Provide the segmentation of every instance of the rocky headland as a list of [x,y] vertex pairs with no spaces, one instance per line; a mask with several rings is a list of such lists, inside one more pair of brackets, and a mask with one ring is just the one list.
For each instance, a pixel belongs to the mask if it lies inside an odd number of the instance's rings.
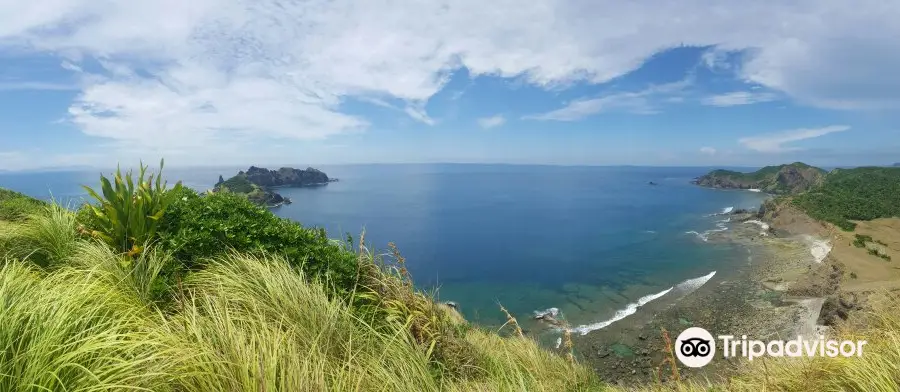
[[[900,289],[900,269],[888,262],[900,256],[900,214],[895,210],[864,206],[870,220],[853,219],[855,229],[850,230],[815,216],[833,217],[832,205],[847,213],[856,213],[834,200],[862,195],[894,206],[900,193],[882,191],[894,186],[900,187],[900,177],[897,173],[865,168],[836,170],[831,173],[800,163],[767,167],[751,174],[717,170],[694,180],[697,185],[722,189],[754,189],[774,195],[755,210],[736,209],[721,216],[725,229],[712,231],[697,239],[710,244],[732,244],[746,249],[746,259],[727,262],[714,278],[694,292],[670,303],[654,302],[647,309],[597,331],[573,337],[575,348],[606,382],[628,385],[671,381],[670,367],[665,365],[666,335],[673,341],[681,330],[691,326],[702,327],[716,334],[746,335],[765,340],[834,333],[832,328],[854,318],[854,314],[867,306],[867,298],[875,291]],[[742,370],[741,359],[719,357],[703,369],[680,368],[682,378],[724,379]]]
[[825,170],[798,162],[776,166],[768,166],[754,172],[746,173],[728,170],[714,170],[707,174],[692,180],[694,184],[707,187],[723,189],[753,189],[772,194],[793,194],[806,191],[820,184],[826,174]]
[[320,186],[337,180],[329,177],[323,172],[315,168],[299,169],[284,167],[274,170],[252,166],[246,171],[239,171],[237,175],[225,180],[221,175],[213,190],[216,192],[225,191],[244,195],[251,201],[258,204],[273,207],[291,203],[290,199],[284,197],[272,189],[280,187],[299,187]]

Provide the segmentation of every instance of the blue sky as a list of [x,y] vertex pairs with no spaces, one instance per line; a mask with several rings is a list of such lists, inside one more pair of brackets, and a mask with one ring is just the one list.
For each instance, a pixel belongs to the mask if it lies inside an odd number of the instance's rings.
[[617,165],[766,165],[800,160],[825,166],[883,164],[900,161],[900,26],[900,3],[883,0],[761,1],[710,6],[705,2],[538,0],[528,3],[500,0],[486,4],[469,0],[411,2],[380,0],[365,2],[311,0],[291,3],[225,0],[168,1],[0,0],[0,170],[124,164],[165,157],[170,165],[458,162]]

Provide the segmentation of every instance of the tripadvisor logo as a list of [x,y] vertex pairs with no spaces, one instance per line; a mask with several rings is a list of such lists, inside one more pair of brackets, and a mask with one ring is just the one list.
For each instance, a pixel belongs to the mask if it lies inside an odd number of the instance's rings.
[[715,355],[715,349],[716,343],[711,334],[703,328],[696,327],[692,327],[683,331],[678,337],[676,341],[675,353],[678,359],[686,366],[696,368],[702,367],[708,364]]
[[[814,339],[806,339],[802,336],[787,341],[775,340],[765,342],[758,340],[748,340],[747,335],[742,335],[739,340],[732,335],[719,335],[717,340],[721,342],[721,351],[724,358],[735,357],[744,357],[751,361],[755,358],[763,356],[776,357],[833,357],[841,356],[845,357],[862,356],[867,340],[848,341],[826,340],[824,336],[818,336]],[[715,356],[717,346],[716,341],[710,333],[703,328],[692,327],[683,331],[677,338],[675,348],[675,355],[684,366],[698,368],[707,365]]]

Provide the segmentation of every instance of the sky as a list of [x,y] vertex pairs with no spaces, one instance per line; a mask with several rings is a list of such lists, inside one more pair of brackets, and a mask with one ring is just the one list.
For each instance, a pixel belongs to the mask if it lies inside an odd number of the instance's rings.
[[318,0],[296,1],[244,0],[0,0],[0,170],[126,165],[166,158],[167,165],[399,163],[455,162],[581,165],[756,166],[799,161],[826,166],[891,164],[900,161],[900,4],[895,0],[618,1],[602,0],[453,0]]

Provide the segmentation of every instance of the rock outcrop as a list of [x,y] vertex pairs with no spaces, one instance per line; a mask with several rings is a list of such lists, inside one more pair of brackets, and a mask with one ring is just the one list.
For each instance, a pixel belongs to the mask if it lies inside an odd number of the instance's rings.
[[691,183],[707,187],[725,189],[757,189],[763,192],[775,194],[794,194],[806,191],[820,184],[824,178],[826,173],[824,170],[798,162],[777,166],[768,166],[752,173],[745,173],[727,170],[716,170],[695,179]]
[[226,191],[245,195],[251,202],[272,207],[291,203],[290,199],[286,198],[271,189],[275,187],[298,187],[323,185],[337,180],[328,177],[325,173],[315,168],[299,169],[284,167],[277,170],[272,170],[251,166],[246,172],[242,171],[225,181],[221,175],[213,191]]
[[324,173],[317,169],[311,167],[304,170],[285,167],[276,170],[272,170],[251,166],[245,174],[248,180],[252,183],[262,187],[273,187],[282,186],[297,187],[326,184],[332,180]]

